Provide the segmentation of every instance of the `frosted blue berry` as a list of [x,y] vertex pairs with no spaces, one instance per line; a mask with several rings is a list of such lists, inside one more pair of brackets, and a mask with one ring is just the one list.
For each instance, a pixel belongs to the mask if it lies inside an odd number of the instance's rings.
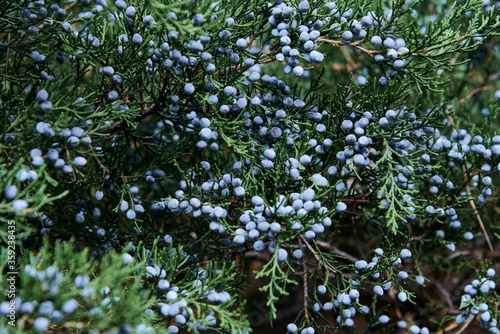
[[96,200],[100,201],[101,199],[102,201],[103,196],[103,192],[101,191],[96,191],[95,196]]
[[104,229],[100,228],[96,230],[96,234],[98,238],[102,238],[104,237],[106,233]]
[[294,75],[298,76],[296,77],[301,77],[303,75],[304,71],[303,67],[302,67],[299,65],[298,65],[294,67],[293,70]]
[[336,206],[335,211],[336,209],[336,212],[340,213],[344,212],[347,208],[347,205],[345,203],[341,202],[339,202]]
[[411,251],[407,249],[403,249],[401,252],[401,258],[404,259],[410,258],[412,255]]
[[193,25],[196,26],[200,26],[205,20],[202,14],[196,14],[192,19]]
[[281,248],[278,251],[278,260],[279,262],[283,262],[287,261],[288,257],[288,254],[286,250]]
[[27,28],[27,32],[29,35],[34,36],[38,35],[38,28],[36,26],[32,25]]
[[247,41],[245,39],[241,38],[237,40],[236,43],[237,48],[241,50],[245,49],[247,45]]
[[17,211],[21,211],[26,209],[28,207],[28,203],[25,200],[21,199],[17,199],[19,200],[15,200],[12,204],[13,209]]
[[321,295],[325,294],[327,290],[326,288],[327,287],[323,285],[319,285],[317,288],[317,292]]
[[416,326],[417,325],[412,325],[410,328],[410,333],[413,334],[419,334],[421,330],[420,327]]
[[[178,325],[182,325],[186,324],[186,317],[184,315],[178,314],[180,315],[176,315],[174,319],[175,323],[180,324]],[[220,299],[219,300],[220,302]]]
[[259,240],[254,243],[254,249],[259,252],[264,250],[265,248],[265,243],[263,241]]
[[294,251],[292,255],[295,259],[301,259],[303,255],[303,252],[299,249],[298,249]]
[[41,303],[39,308],[38,311],[41,314],[50,314],[54,309],[54,307],[52,301],[46,301]]
[[238,245],[241,245],[245,243],[245,237],[242,235],[238,235],[234,237],[233,242]]
[[36,63],[43,61],[44,57],[45,56],[41,55],[38,51],[32,51],[30,54],[30,58]]
[[178,208],[179,206],[179,201],[176,199],[170,199],[167,204],[168,209],[170,210],[174,210]]
[[344,120],[341,125],[342,129],[346,131],[350,131],[353,127],[353,125],[352,121],[348,120]]
[[189,83],[185,84],[184,88],[184,92],[189,95],[190,95],[194,94],[195,88],[193,84],[192,83]]
[[133,35],[132,39],[132,43],[136,45],[138,45],[142,44],[143,40],[143,37],[139,34],[137,33]]
[[62,30],[63,30],[67,32],[72,31],[72,27],[71,26],[68,22],[64,22],[64,24],[63,22],[61,26]]
[[405,302],[407,299],[407,294],[405,292],[401,292],[398,294],[398,298],[401,302]]
[[315,63],[320,64],[324,59],[324,58],[323,54],[317,51],[311,51],[310,54],[310,59]]
[[[379,80],[379,84],[381,87],[385,87],[387,85],[388,81],[389,80],[385,77],[381,77]],[[379,122],[380,126],[385,127],[383,128],[387,127],[388,123],[386,118],[384,117],[382,118],[381,118]],[[382,120],[383,119],[386,121],[382,122]]]
[[368,267],[368,263],[364,260],[360,260],[355,263],[355,268],[360,271],[364,270]]
[[401,329],[406,329],[408,325],[406,321],[402,320],[401,320],[397,322],[397,327]]
[[396,45],[395,46],[395,41],[391,38],[390,37],[386,38],[383,42],[384,46],[388,49],[394,49]]
[[120,10],[124,10],[126,8],[126,4],[125,1],[121,0],[116,0],[115,2],[115,6]]
[[311,158],[309,155],[302,155],[300,158],[300,162],[303,166],[307,166],[310,165],[312,159]]
[[404,280],[408,278],[408,273],[404,271],[402,271],[398,273],[398,278],[402,280]]
[[158,282],[158,286],[160,290],[167,290],[170,286],[169,282],[167,280],[163,279],[162,279]]
[[43,103],[42,101],[41,107],[42,111],[47,112],[51,111],[53,108],[53,106],[51,102],[49,101],[44,101]]
[[14,185],[9,185],[11,186],[7,186],[4,191],[4,197],[9,200],[11,200],[15,198],[17,194],[17,187]]
[[78,167],[82,167],[86,165],[87,164],[87,160],[85,158],[81,157],[76,157],[74,160],[74,165]]
[[393,66],[394,70],[402,70],[400,69],[404,68],[405,62],[405,60],[401,59],[397,59],[396,61],[395,59]]
[[[397,57],[397,51],[393,49],[389,49],[386,55],[388,59],[392,61],[396,59]],[[404,65],[404,61],[403,59],[402,64],[398,62],[398,65],[401,65],[401,69]],[[391,73],[391,76],[387,75],[388,78],[392,78],[393,72],[389,72]],[[396,65],[393,65],[394,69],[396,69],[395,66]],[[393,63],[396,64],[396,63],[397,62]]]
[[287,325],[287,331],[291,333],[293,333],[297,332],[298,329],[296,325],[292,323],[291,323]]
[[482,183],[484,186],[488,186],[492,184],[492,180],[491,177],[487,176],[482,179]]
[[361,76],[358,76],[357,80],[359,85],[361,86],[365,86],[367,83],[367,78],[365,76],[359,75]]
[[79,275],[75,277],[75,286],[80,289],[86,287],[89,282],[89,277],[86,275]]
[[381,46],[383,41],[382,42],[382,38],[379,36],[373,36],[371,39],[371,43],[374,48],[377,48]]
[[480,303],[482,304],[479,304],[478,308],[480,312],[485,312],[487,311],[489,307],[488,308],[488,304],[484,303]]
[[179,330],[178,327],[172,325],[167,328],[168,333],[173,334],[177,334]]
[[53,161],[57,160],[58,157],[59,159],[59,152],[56,150],[52,148],[47,151],[47,159],[51,160],[49,161]]
[[253,196],[251,200],[253,205],[255,206],[259,206],[264,204],[264,199],[263,201],[262,197],[258,196]]
[[385,324],[389,322],[390,318],[386,315],[383,315],[379,317],[379,321],[381,324]]
[[172,290],[168,292],[166,296],[167,300],[172,301],[176,300],[178,297],[178,293],[175,291]]
[[123,255],[122,253],[122,258],[123,262],[127,264],[133,262],[133,258],[134,259],[130,254],[126,253],[124,253]]
[[384,291],[382,287],[378,285],[373,288],[375,294],[379,296],[383,296],[384,295]]
[[358,290],[354,289],[353,289],[349,291],[349,298],[353,299],[351,300],[357,300],[355,299],[359,298],[360,294]]
[[114,90],[113,90],[109,92],[108,95],[109,100],[114,101],[116,101],[118,98],[118,92]]
[[315,191],[312,189],[310,189],[308,188],[301,193],[300,198],[303,201],[313,201],[314,197],[315,197]]
[[360,22],[361,22],[361,25],[366,28],[370,27],[373,23],[373,19],[369,16],[363,16]]
[[120,211],[123,212],[127,211],[129,207],[129,205],[127,201],[123,200],[122,202],[121,200],[120,207]]
[[44,331],[48,328],[49,324],[49,320],[47,318],[43,317],[38,317],[40,318],[36,318],[33,324],[33,326],[36,330],[40,331]]
[[40,102],[44,102],[48,100],[48,93],[45,89],[41,89],[43,90],[38,91],[36,95],[36,97]]
[[69,299],[71,300],[66,301],[61,308],[62,311],[66,314],[70,314],[74,312],[78,307],[80,305],[73,299]]
[[281,225],[279,223],[275,222],[274,222],[269,226],[271,227],[269,227],[271,231],[275,233],[279,233],[281,230]]
[[342,38],[343,40],[348,42],[352,40],[353,39],[353,35],[351,31],[346,31],[342,34]]
[[482,321],[486,322],[490,321],[491,317],[491,313],[487,311],[488,312],[483,312],[480,317]]
[[135,16],[136,10],[133,6],[128,6],[130,7],[127,7],[125,12],[126,14],[126,16],[131,17],[131,18]]
[[480,289],[481,293],[485,294],[489,292],[490,288],[489,284],[487,283],[489,282],[487,282],[483,283],[480,287]]
[[128,211],[127,209],[126,215],[127,219],[132,220],[136,218],[136,212],[133,210],[129,209]]

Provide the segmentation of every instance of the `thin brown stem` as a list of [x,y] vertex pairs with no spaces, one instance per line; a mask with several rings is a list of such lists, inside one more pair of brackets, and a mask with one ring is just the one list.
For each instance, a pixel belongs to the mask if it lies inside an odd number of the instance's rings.
[[[131,121],[135,122],[157,112],[160,107],[159,105],[155,104],[151,106],[146,108],[145,108],[140,111],[138,116],[134,117]],[[126,120],[124,119],[121,120],[116,122],[112,124],[108,127],[102,130],[103,133],[114,133],[121,129],[125,128]]]
[[[490,239],[483,222],[478,210],[477,209],[474,201],[472,198],[468,201],[473,210],[477,220],[484,235],[486,241],[491,252],[493,252],[493,247],[491,243]],[[471,196],[471,192],[470,187],[468,182],[466,183],[465,183],[467,194],[470,198]],[[456,129],[455,123],[450,115],[447,115],[448,119],[453,128]],[[466,179],[467,171],[465,166],[462,166],[463,173]]]
[[[359,45],[363,42],[359,41],[358,41],[351,43],[338,40],[331,40],[324,37],[320,37],[319,36],[318,41],[320,41],[341,46],[348,46],[353,47],[367,54],[371,57],[374,57],[374,55],[379,54],[385,54],[389,51],[385,50],[386,51],[378,50],[370,50],[365,48]],[[413,56],[417,56],[420,54],[416,53],[412,53],[409,55]],[[401,52],[397,52],[398,56],[404,54]]]
[[94,157],[103,171],[107,174],[108,174],[109,176],[110,172],[102,163],[94,150],[93,146],[91,144],[90,147],[94,155]]
[[[303,269],[303,281],[304,301],[304,313],[307,320],[309,319],[308,311],[307,306],[308,295],[307,280],[307,270],[305,262],[304,256],[302,256],[301,261]],[[302,251],[303,253],[303,244],[300,238],[299,239],[299,244]]]
[[346,258],[350,262],[354,263],[358,261],[358,258],[354,257],[354,256],[347,253],[328,243],[328,242],[317,240],[316,243],[319,247],[327,249],[330,253],[342,256]]
[[[6,59],[5,76],[5,85],[7,85],[7,81],[8,67],[9,59],[10,47],[7,47]],[[10,37],[11,35],[9,31],[8,36],[8,43],[6,44],[10,45]]]
[[331,271],[335,273],[337,273],[339,272],[327,264],[324,263],[319,257],[317,253],[312,247],[308,241],[307,241],[303,235],[300,235],[299,237],[304,243],[307,247],[313,254],[317,262],[321,265],[325,267]]
[[[478,210],[477,209],[474,200],[471,198],[469,202],[471,206],[474,211],[476,218],[480,226],[485,238],[489,248],[492,253],[493,251],[493,247],[490,240],[489,236],[484,225]],[[466,185],[467,191],[467,193],[470,198],[471,194],[471,193],[469,184]],[[465,167],[463,167],[464,171],[465,173]]]

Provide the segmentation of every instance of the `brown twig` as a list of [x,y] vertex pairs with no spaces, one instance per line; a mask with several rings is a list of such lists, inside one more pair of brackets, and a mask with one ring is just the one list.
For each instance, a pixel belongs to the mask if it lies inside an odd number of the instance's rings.
[[308,248],[313,254],[315,258],[320,265],[324,266],[331,271],[335,273],[338,273],[338,271],[333,268],[332,268],[327,264],[324,263],[319,257],[317,253],[308,242],[303,235],[300,235],[299,238],[301,239]]
[[317,240],[316,243],[319,246],[326,249],[331,253],[345,257],[348,260],[353,263],[357,262],[358,260],[359,259],[341,250],[335,246],[331,245],[327,242]]
[[167,69],[165,72],[165,76],[162,88],[161,88],[159,100],[163,100],[166,89],[169,82],[169,72]]
[[[307,270],[304,257],[303,255],[301,259],[303,270],[303,277],[304,305],[304,313],[307,320],[309,319],[307,304],[308,297],[307,278]],[[303,253],[303,244],[300,238],[299,239],[299,245]]]
[[[10,47],[7,47],[6,58],[5,76],[5,85],[7,85],[7,81],[8,67],[9,59]],[[8,43],[6,44],[10,45],[10,37],[11,35],[9,31],[8,36]]]
[[[350,64],[343,64],[335,63],[331,65],[330,65],[333,70],[338,71],[345,71],[352,72],[358,69],[363,67],[364,66],[360,63]],[[305,67],[310,65],[305,63],[302,65],[301,63],[301,66]]]
[[[457,104],[461,104],[465,102],[468,99],[472,97],[478,93],[487,90],[496,90],[500,89],[500,86],[488,86],[484,85],[486,86],[481,86],[477,87],[472,90],[464,97],[463,97],[457,101]],[[452,105],[448,105],[448,109],[450,109],[454,106]],[[452,117],[448,116],[448,120],[449,119]],[[451,124],[454,126],[454,123]],[[452,122],[452,120],[449,121]]]
[[[483,233],[489,248],[491,252],[493,252],[493,248],[488,234],[482,220],[478,210],[477,209],[474,201],[472,198],[468,201],[474,211],[474,213],[478,222]],[[456,128],[455,123],[450,115],[447,115],[447,117],[450,122],[450,123],[455,130]],[[471,192],[470,187],[468,183],[465,184],[466,188],[467,194],[470,198],[471,196]],[[465,177],[467,173],[466,167],[462,165],[462,169]]]
[[[463,332],[469,325],[475,317],[469,315],[465,322],[461,325],[457,325],[455,321],[454,321],[443,330],[443,333],[448,333],[459,334]],[[459,329],[455,332],[451,332],[452,330],[456,330],[454,329]]]
[[98,157],[92,145],[90,145],[90,147],[95,158],[98,163],[103,171],[107,174],[108,174],[109,176],[110,172],[102,163]]
[[[458,195],[461,191],[472,179],[475,175],[476,175],[480,173],[477,171],[475,171],[468,177],[463,181],[459,188],[456,189],[455,193],[455,197],[458,196]],[[453,200],[453,198],[450,198],[447,203],[448,207],[450,205]]]
[[230,199],[228,199],[228,202],[241,206],[245,206],[249,208],[253,207],[252,206],[250,203],[246,203],[246,204],[242,202],[236,200]]
[[[476,207],[475,203],[473,199],[470,199],[469,203],[474,211],[475,214],[482,231],[484,235],[489,248],[491,252],[493,252],[493,248],[488,234],[486,230],[480,215]],[[466,185],[467,191],[467,193],[470,198],[471,194],[471,193],[469,184]],[[465,171],[465,167],[463,167],[464,173]]]
[[[359,41],[358,41],[351,43],[338,40],[331,40],[324,37],[319,37],[318,40],[324,42],[341,46],[348,46],[353,47],[367,54],[371,57],[374,57],[374,55],[379,54],[385,54],[389,51],[385,50],[386,51],[378,50],[370,50],[365,48],[359,45],[363,42]],[[410,55],[415,57],[419,55],[418,53],[411,53]],[[397,52],[398,56],[404,54],[401,52]]]
[[[145,108],[140,111],[138,116],[134,117],[131,121],[135,122],[155,113],[160,108],[159,105],[155,104],[151,106],[146,108]],[[122,120],[115,122],[108,127],[102,130],[103,133],[113,133],[125,127],[126,121],[127,120],[123,119]]]

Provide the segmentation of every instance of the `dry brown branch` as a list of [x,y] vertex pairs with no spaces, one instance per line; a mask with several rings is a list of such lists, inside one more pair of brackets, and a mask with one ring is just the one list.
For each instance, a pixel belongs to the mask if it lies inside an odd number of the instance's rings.
[[[374,55],[379,54],[386,54],[388,50],[370,50],[365,48],[359,45],[363,42],[362,41],[358,41],[354,42],[351,43],[338,40],[331,40],[324,37],[320,37],[319,36],[318,41],[336,45],[341,46],[349,46],[359,50],[367,54],[371,57],[374,57]],[[416,53],[412,53],[409,55],[413,56],[417,56],[420,54]],[[398,56],[404,54],[401,52],[397,52]]]
[[[473,210],[477,220],[483,233],[487,243],[490,251],[493,252],[493,247],[490,240],[489,236],[484,225],[478,210],[477,209],[474,201],[472,198],[468,201]],[[449,121],[453,128],[456,129],[455,123],[450,115],[447,115]],[[470,198],[471,196],[471,192],[470,187],[468,183],[465,184],[466,188],[467,194]],[[464,175],[464,178],[467,179],[467,171],[465,166],[462,166],[462,170]]]
[[[302,256],[301,261],[303,269],[303,275],[302,273],[303,278],[304,304],[304,312],[306,319],[309,319],[307,304],[308,297],[307,278],[307,270],[305,262],[304,256]],[[299,241],[299,245],[302,251],[304,253],[303,244],[300,238],[297,240]]]
[[324,263],[319,257],[317,253],[308,242],[302,234],[301,236],[300,234],[299,239],[301,239],[307,247],[313,254],[317,262],[321,265],[325,267],[331,271],[335,273],[338,273],[338,271],[327,264]]

